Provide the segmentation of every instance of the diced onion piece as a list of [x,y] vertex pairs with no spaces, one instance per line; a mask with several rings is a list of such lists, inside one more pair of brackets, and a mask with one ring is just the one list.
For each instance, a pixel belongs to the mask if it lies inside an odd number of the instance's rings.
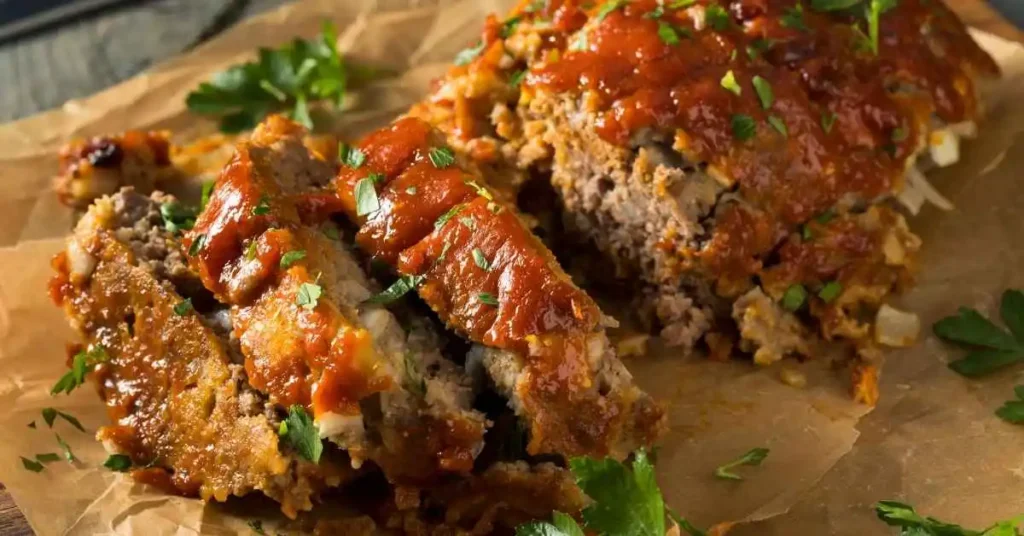
[[875,323],[875,338],[877,343],[892,347],[907,347],[913,345],[920,333],[920,318],[915,314],[901,311],[884,303],[877,312]]
[[963,122],[951,124],[946,127],[947,130],[960,137],[969,138],[975,138],[978,133],[977,123],[973,121],[965,121]]
[[921,171],[916,168],[910,168],[907,173],[907,178],[908,184],[919,190],[926,200],[941,209],[949,211],[955,208],[953,204],[940,193],[930,184]]
[[929,151],[931,158],[938,167],[946,167],[958,162],[960,158],[959,143],[959,136],[948,129],[938,130],[931,133],[929,143]]
[[73,239],[68,242],[67,253],[71,275],[80,281],[90,277],[97,264],[97,259],[94,257],[81,246],[77,240]]
[[925,201],[925,198],[922,192],[907,182],[903,190],[897,195],[897,200],[908,209],[911,214],[916,216],[920,211]]

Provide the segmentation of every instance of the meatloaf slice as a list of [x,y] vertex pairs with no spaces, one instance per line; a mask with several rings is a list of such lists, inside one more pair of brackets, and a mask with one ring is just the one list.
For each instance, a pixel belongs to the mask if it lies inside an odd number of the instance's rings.
[[341,454],[326,455],[319,465],[304,460],[279,441],[277,414],[267,406],[267,397],[251,386],[235,343],[229,339],[230,325],[225,310],[203,290],[195,274],[188,269],[180,240],[165,228],[160,206],[177,201],[158,192],[147,198],[127,188],[112,196],[98,199],[80,221],[65,250],[55,258],[56,275],[51,284],[51,294],[88,345],[88,354],[95,357],[89,365],[113,424],[100,429],[97,436],[111,452],[128,455],[132,460],[134,478],[176,492],[221,501],[258,490],[281,503],[282,510],[290,516],[309,508],[321,489],[342,484],[355,475]]
[[479,174],[457,161],[439,134],[419,119],[405,118],[364,138],[350,153],[335,182],[338,204],[360,228],[355,242],[373,258],[393,266],[401,278],[377,300],[390,301],[413,288],[451,329],[480,346],[471,358],[482,365],[530,430],[528,452],[623,457],[638,447],[651,444],[665,426],[662,409],[637,387],[606,338],[605,327],[614,324],[583,291],[575,286],[551,254],[521,221],[515,209],[497,199]]
[[[905,0],[888,9],[872,11],[805,6],[790,0],[667,3],[650,0],[590,3],[554,0],[540,4],[522,2],[505,21],[489,18],[476,56],[451,70],[411,113],[442,129],[452,145],[504,179],[493,184],[515,190],[530,175],[548,178],[560,197],[570,232],[598,247],[624,280],[638,280],[645,310],[669,342],[690,347],[709,327],[729,316],[728,303],[751,291],[793,308],[802,322],[819,325],[825,338],[841,334],[829,328],[835,317],[863,316],[909,279],[918,240],[908,231],[901,215],[881,204],[897,198],[915,212],[926,197],[940,206],[949,206],[924,180],[919,170],[955,162],[959,138],[973,135],[980,113],[979,81],[998,75],[997,65],[970,37],[962,23],[941,2]],[[863,354],[873,354],[870,323],[858,323],[841,336],[855,339]],[[794,242],[820,242],[829,247],[795,247]],[[806,298],[785,300],[786,293]]]
[[333,179],[333,167],[310,153],[301,141],[306,131],[281,117],[272,117],[258,127],[249,141],[241,143],[215,185],[208,204],[185,239],[193,254],[190,259],[208,289],[232,308],[232,318],[252,384],[280,406],[300,405],[311,409],[320,433],[347,451],[355,467],[369,460],[380,466],[391,481],[418,485],[449,473],[468,472],[483,445],[486,418],[471,407],[474,391],[469,378],[452,362],[442,358],[434,335],[424,327],[403,328],[388,309],[366,301],[377,291],[343,242],[328,236],[305,203],[311,191]]

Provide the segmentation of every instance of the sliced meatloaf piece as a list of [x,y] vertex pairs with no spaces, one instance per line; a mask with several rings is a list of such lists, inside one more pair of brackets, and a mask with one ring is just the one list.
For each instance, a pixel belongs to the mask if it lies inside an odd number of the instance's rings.
[[309,508],[322,489],[343,484],[355,476],[343,454],[329,453],[317,465],[304,460],[278,439],[278,414],[270,407],[266,396],[251,386],[235,341],[230,340],[231,325],[225,308],[216,303],[185,264],[185,253],[177,236],[166,229],[160,206],[177,201],[160,193],[147,197],[126,189],[112,196],[98,199],[79,223],[65,250],[54,259],[57,274],[51,284],[51,294],[88,345],[88,364],[81,374],[92,373],[113,424],[101,428],[97,435],[110,451],[131,457],[135,479],[178,493],[221,501],[258,490],[281,503],[282,510],[290,516]]
[[[515,190],[530,175],[547,177],[560,197],[569,231],[596,246],[614,265],[621,278],[643,281],[646,310],[669,342],[690,347],[713,323],[729,316],[728,303],[752,291],[793,309],[801,319],[822,326],[821,335],[854,338],[864,354],[873,353],[870,322],[840,332],[829,327],[855,309],[871,310],[908,279],[917,242],[898,212],[880,205],[897,198],[915,213],[925,198],[948,205],[924,180],[919,170],[955,162],[959,138],[972,135],[980,115],[979,81],[999,75],[997,65],[970,37],[961,22],[939,1],[907,0],[873,11],[859,4],[848,9],[807,6],[790,0],[664,3],[651,0],[587,4],[556,0],[540,3],[523,2],[506,20],[489,19],[476,55],[451,70],[411,112],[440,128],[454,147],[506,179],[494,184]],[[784,299],[797,293],[805,299]]]
[[481,347],[471,353],[471,362],[482,364],[501,393],[507,397],[530,431],[528,452],[623,457],[637,447],[651,444],[665,426],[662,409],[637,387],[608,342],[604,329],[615,321],[603,315],[591,298],[572,283],[551,254],[521,221],[514,208],[497,199],[481,177],[458,161],[439,133],[419,119],[405,118],[366,137],[348,152],[335,182],[336,198],[316,200],[322,207],[336,201],[360,228],[355,241],[371,257],[395,267],[401,279],[374,300],[390,302],[413,288],[450,328]]
[[232,318],[251,384],[268,395],[270,402],[287,407],[295,404],[311,409],[320,433],[347,451],[355,467],[368,460],[381,467],[391,481],[419,485],[450,473],[468,473],[483,445],[486,418],[471,407],[474,388],[462,369],[442,357],[434,335],[424,327],[403,328],[386,308],[366,301],[378,290],[362,271],[345,244],[327,234],[308,203],[310,193],[333,179],[333,166],[312,155],[303,144],[304,129],[282,118],[273,116],[259,126],[248,141],[240,143],[215,185],[208,204],[184,239],[191,252],[190,262],[200,275],[206,288],[232,307]]

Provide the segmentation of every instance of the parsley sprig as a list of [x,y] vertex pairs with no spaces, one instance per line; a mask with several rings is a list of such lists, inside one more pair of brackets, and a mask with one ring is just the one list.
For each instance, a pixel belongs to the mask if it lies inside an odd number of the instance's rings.
[[[641,450],[634,454],[632,463],[627,465],[611,459],[597,460],[583,457],[571,459],[569,464],[578,486],[594,501],[581,513],[587,533],[614,535],[661,536],[666,533],[666,514],[691,536],[704,536],[704,533],[666,507],[655,477],[653,464],[645,451]],[[561,512],[554,512],[552,522],[533,522],[517,527],[516,536],[582,536],[585,532],[575,519]]]
[[289,414],[280,428],[282,438],[288,444],[303,458],[317,464],[323,452],[323,445],[319,435],[319,431],[312,418],[302,406],[294,405],[289,408]]
[[109,359],[109,357],[102,346],[96,345],[89,349],[77,353],[73,358],[71,367],[58,381],[51,389],[51,395],[55,395],[61,393],[69,394],[84,383],[87,372],[96,365]]
[[755,466],[759,466],[763,460],[767,457],[770,451],[766,448],[753,448],[744,454],[739,458],[716,468],[714,475],[719,478],[731,480],[743,480],[741,476],[731,471],[732,469],[742,465]]
[[1008,422],[1015,424],[1024,424],[1024,385],[1015,386],[1014,392],[1016,399],[1004,403],[1003,406],[996,410],[996,415]]
[[956,315],[943,318],[933,326],[934,332],[942,339],[972,349],[966,356],[949,364],[950,368],[964,376],[977,377],[997,370],[1012,364],[1024,361],[1024,294],[1020,290],[1009,289],[1002,296],[1000,307],[1000,314],[1008,329],[1001,328],[972,308],[961,307]]
[[944,522],[929,516],[922,516],[916,512],[912,506],[896,501],[880,501],[875,506],[876,513],[879,518],[890,526],[900,527],[900,536],[1018,536],[1022,534],[1018,528],[1024,521],[1024,515],[1017,516],[1011,519],[998,522],[982,531],[966,529],[958,525]]
[[311,40],[296,39],[291,43],[275,49],[261,48],[257,60],[233,66],[214,75],[187,96],[186,103],[191,111],[199,114],[220,116],[220,130],[231,133],[249,130],[270,113],[286,111],[295,120],[312,129],[308,106],[310,101],[327,100],[340,109],[349,88],[383,76],[386,72],[350,63],[344,60],[336,48],[337,32],[332,23],[325,22],[319,35]]

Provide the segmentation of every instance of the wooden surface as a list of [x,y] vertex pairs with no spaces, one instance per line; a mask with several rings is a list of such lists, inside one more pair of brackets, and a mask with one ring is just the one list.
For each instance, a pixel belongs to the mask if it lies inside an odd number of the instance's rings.
[[[153,64],[190,48],[246,17],[285,3],[285,0],[160,0],[95,15],[52,30],[36,33],[0,46],[0,122],[16,119],[60,105],[68,99],[87,96],[132,76]],[[1024,33],[1004,20],[981,0],[945,0],[957,11],[967,24],[1010,39],[1024,42]],[[0,483],[0,536],[23,536],[33,534],[6,491]]]

